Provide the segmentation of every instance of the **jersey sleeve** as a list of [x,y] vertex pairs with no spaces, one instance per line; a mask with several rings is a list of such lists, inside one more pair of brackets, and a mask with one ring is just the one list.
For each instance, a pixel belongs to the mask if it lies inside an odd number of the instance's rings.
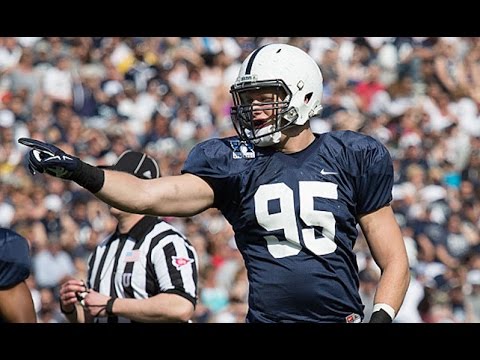
[[377,140],[370,136],[356,132],[350,131],[340,131],[328,133],[326,137],[326,142],[333,151],[334,157],[342,171],[349,175],[352,183],[353,199],[355,203],[356,214],[365,214],[376,210],[389,204],[392,200],[393,176],[394,178],[392,159],[386,147]]
[[231,151],[226,143],[220,139],[211,139],[194,146],[190,152],[183,166],[182,173],[191,173],[202,177],[225,178],[229,176],[233,169],[230,161],[229,155]]
[[206,180],[212,188],[215,194],[214,207],[221,209],[235,201],[232,197],[235,193],[234,189],[238,180],[238,176],[243,170],[244,162],[240,160],[234,160],[231,147],[228,144],[229,139],[210,139],[193,147],[186,160],[181,172],[194,174]]
[[11,287],[25,280],[30,274],[31,266],[28,243],[26,239],[14,232],[6,229],[1,229],[0,238],[0,289],[3,289]]
[[367,147],[362,150],[360,160],[362,163],[360,167],[361,169],[355,180],[357,199],[357,207],[356,205],[357,214],[365,214],[376,210],[387,205],[392,201],[393,173],[393,166],[391,157],[388,151],[383,145],[372,138],[371,137]]

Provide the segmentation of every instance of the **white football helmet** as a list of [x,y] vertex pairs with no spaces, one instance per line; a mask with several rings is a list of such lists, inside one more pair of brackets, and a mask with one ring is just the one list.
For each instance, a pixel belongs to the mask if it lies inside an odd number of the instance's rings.
[[[319,113],[322,108],[321,103],[323,88],[323,76],[316,62],[304,51],[296,47],[285,44],[269,44],[254,50],[242,63],[237,79],[230,89],[234,104],[231,109],[231,116],[234,127],[241,139],[252,142],[258,146],[270,146],[280,141],[281,131],[293,125],[304,125],[310,118]],[[280,100],[266,103],[261,103],[262,109],[273,110],[276,120],[267,126],[256,127],[253,120],[253,107],[246,92],[257,91],[266,88],[279,95]]]

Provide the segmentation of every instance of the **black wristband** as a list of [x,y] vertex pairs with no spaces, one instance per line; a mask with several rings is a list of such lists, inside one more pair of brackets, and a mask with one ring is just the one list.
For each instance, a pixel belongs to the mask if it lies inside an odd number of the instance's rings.
[[60,303],[60,309],[61,313],[62,313],[66,315],[73,314],[76,310],[76,306],[73,307],[73,310],[69,311],[66,311],[62,306],[61,301]]
[[374,312],[373,312],[371,317],[369,323],[392,323],[393,320],[387,312],[382,309],[379,310]]
[[84,188],[93,193],[98,192],[103,186],[105,178],[104,170],[94,166],[88,164],[80,160],[79,161],[79,165],[72,175],[71,179]]
[[113,312],[113,305],[116,299],[115,297],[112,297],[107,301],[105,309],[107,316],[115,316]]

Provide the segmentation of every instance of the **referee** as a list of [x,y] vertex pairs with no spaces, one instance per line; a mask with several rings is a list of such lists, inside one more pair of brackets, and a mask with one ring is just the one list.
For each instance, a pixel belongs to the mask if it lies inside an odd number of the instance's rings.
[[[124,212],[112,207],[111,212],[118,221],[116,231],[99,244],[89,257],[87,281],[72,279],[62,284],[60,289],[61,309],[70,322],[188,322],[193,314],[197,298],[198,261],[195,249],[180,232],[160,218]],[[143,153],[126,150],[119,158],[115,165],[106,168],[130,173],[141,178],[148,179],[160,177],[159,167],[155,160]]]

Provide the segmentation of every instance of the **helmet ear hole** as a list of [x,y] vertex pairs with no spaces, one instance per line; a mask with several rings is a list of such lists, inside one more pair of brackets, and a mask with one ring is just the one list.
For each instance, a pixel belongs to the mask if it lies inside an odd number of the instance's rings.
[[304,103],[307,104],[308,104],[313,94],[311,91],[310,93],[306,94],[304,98]]

